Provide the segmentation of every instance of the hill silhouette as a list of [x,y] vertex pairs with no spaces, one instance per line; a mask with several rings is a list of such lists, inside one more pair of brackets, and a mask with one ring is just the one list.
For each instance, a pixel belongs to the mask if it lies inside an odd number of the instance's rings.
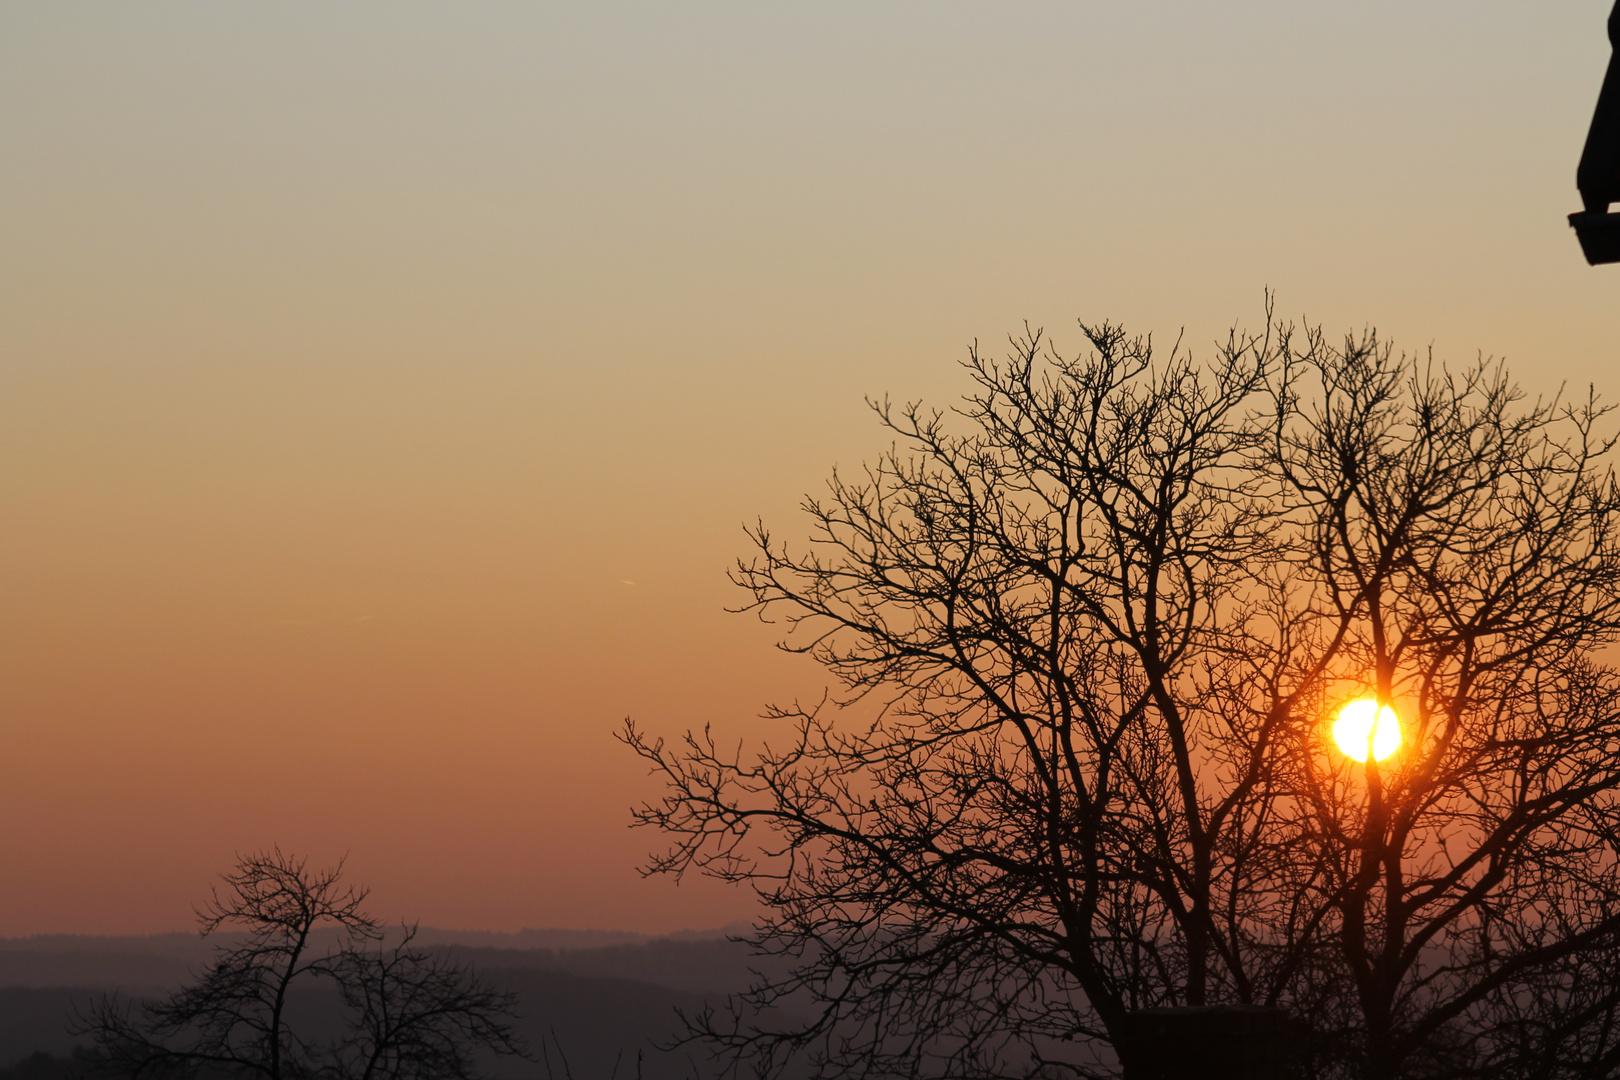
[[[701,1049],[666,1049],[681,1030],[677,1009],[690,1013],[745,987],[761,961],[722,930],[656,937],[607,931],[528,930],[507,934],[422,929],[418,940],[468,963],[492,983],[518,995],[518,1033],[536,1054],[548,1054],[551,1064],[507,1060],[490,1062],[490,1073],[502,1080],[564,1075],[563,1059],[574,1080],[642,1075],[647,1080],[712,1075]],[[167,993],[190,979],[212,956],[216,944],[230,943],[230,934],[207,939],[184,933],[138,937],[46,936],[0,940],[0,1080],[57,1076],[76,1043],[69,1031],[74,1012],[99,995],[113,992],[137,998]],[[299,1006],[316,1025],[337,1006],[313,995]]]

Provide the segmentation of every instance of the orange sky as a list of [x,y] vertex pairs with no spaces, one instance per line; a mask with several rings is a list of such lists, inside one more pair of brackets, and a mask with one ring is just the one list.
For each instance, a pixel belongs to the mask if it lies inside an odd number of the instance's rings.
[[1498,353],[1532,390],[1590,381],[1619,397],[1620,271],[1586,269],[1562,217],[1578,207],[1573,170],[1607,54],[1604,3],[1237,0],[1231,3],[369,4],[9,5],[0,11],[0,916],[0,934],[175,930],[234,851],[274,843],[324,859],[346,852],[383,913],[458,928],[715,926],[747,913],[746,899],[702,883],[639,882],[633,866],[656,837],[627,830],[627,805],[656,791],[610,735],[626,715],[667,734],[704,721],[741,736],[764,703],[819,692],[819,672],[770,650],[771,629],[720,610],[736,600],[723,575],[757,514],[793,537],[797,496],[884,446],[862,395],[950,397],[965,387],[953,365],[974,338],[994,343],[1029,320],[1073,346],[1075,317],[1108,318],[1202,347],[1232,319],[1258,320],[1262,291],[1333,329],[1375,322],[1402,343],[1463,360]]

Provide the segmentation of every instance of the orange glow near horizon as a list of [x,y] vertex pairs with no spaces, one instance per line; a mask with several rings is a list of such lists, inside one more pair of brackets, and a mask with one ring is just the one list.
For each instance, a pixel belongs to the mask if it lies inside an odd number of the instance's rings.
[[1374,760],[1384,760],[1393,754],[1402,743],[1398,716],[1388,705],[1380,707],[1376,699],[1367,698],[1348,703],[1341,711],[1333,727],[1333,737],[1341,751],[1358,762],[1368,761],[1369,749]]
[[[183,1],[175,5],[0,5],[0,143],[7,151],[0,252],[0,935],[189,931],[195,906],[238,853],[276,844],[372,888],[376,914],[448,929],[708,929],[755,916],[753,892],[701,877],[641,879],[636,869],[669,838],[630,828],[630,810],[665,790],[612,735],[626,719],[673,740],[690,727],[756,745],[789,729],[756,717],[768,704],[818,699],[835,677],[808,657],[773,648],[786,626],[726,612],[748,601],[727,579],[756,520],[795,548],[811,535],[800,501],[891,446],[864,403],[886,397],[949,410],[976,386],[959,364],[974,340],[994,359],[1027,322],[1069,357],[1086,346],[1076,320],[1109,321],[1202,364],[1235,324],[1261,331],[1268,286],[1280,319],[1379,332],[1444,359],[1500,355],[1531,398],[1582,384],[1615,396],[1620,277],[1587,266],[1564,215],[1581,207],[1573,173],[1611,52],[1598,3],[1482,5],[1464,33],[1440,5],[1183,4],[695,4],[267,5]],[[1341,700],[1308,721],[1323,736]]]

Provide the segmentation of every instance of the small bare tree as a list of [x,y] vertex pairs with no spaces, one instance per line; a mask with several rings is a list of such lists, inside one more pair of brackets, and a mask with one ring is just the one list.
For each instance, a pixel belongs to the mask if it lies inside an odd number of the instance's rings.
[[[827,498],[807,502],[812,543],[796,551],[755,530],[756,555],[736,571],[756,610],[789,625],[785,648],[814,655],[844,688],[822,707],[773,710],[796,731],[790,743],[744,754],[702,731],[673,747],[629,725],[624,737],[670,787],[636,816],[673,840],[649,872],[702,872],[753,886],[767,910],[753,944],[796,961],[791,977],[764,980],[731,1011],[698,1016],[692,1026],[740,1067],[772,1071],[798,1055],[823,1075],[1109,1075],[1132,1062],[1131,1014],[1160,1005],[1281,1005],[1313,1026],[1322,1067],[1375,1079],[1523,1067],[1528,1060],[1598,1061],[1619,980],[1559,990],[1620,947],[1613,824],[1620,711],[1599,651],[1620,629],[1620,505],[1596,404],[1523,403],[1498,369],[1482,363],[1455,377],[1363,335],[1339,347],[1271,320],[1262,336],[1233,333],[1207,365],[1106,326],[1083,327],[1090,351],[1063,357],[1027,333],[1006,363],[969,353],[974,391],[955,414],[873,403],[899,444],[856,481],[834,474]],[[1333,712],[1357,695],[1399,708],[1408,723],[1407,748],[1396,761],[1351,767],[1324,737]],[[787,1000],[804,1023],[763,1021]]]
[[[131,1078],[254,1077],[276,1080],[317,1077],[345,1080],[470,1080],[478,1075],[472,1055],[479,1050],[518,1054],[509,1022],[514,998],[487,985],[467,968],[414,945],[415,926],[402,927],[391,945],[383,925],[362,910],[368,891],[341,883],[341,866],[312,871],[304,860],[273,850],[242,857],[198,915],[202,934],[240,930],[246,940],[222,946],[200,979],[165,1000],[135,1004],[103,997],[78,1027],[95,1042],[94,1062],[106,1075]],[[292,1015],[320,1008],[322,990],[341,1017],[341,1034],[324,1040],[291,1020]]]

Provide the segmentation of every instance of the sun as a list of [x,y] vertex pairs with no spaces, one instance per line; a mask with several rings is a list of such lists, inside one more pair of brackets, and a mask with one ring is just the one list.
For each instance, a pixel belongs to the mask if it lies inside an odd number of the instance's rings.
[[1401,734],[1397,715],[1388,705],[1380,707],[1376,699],[1362,699],[1345,705],[1333,727],[1333,737],[1340,749],[1353,760],[1366,762],[1370,749],[1373,760],[1382,760],[1394,753],[1401,743]]

